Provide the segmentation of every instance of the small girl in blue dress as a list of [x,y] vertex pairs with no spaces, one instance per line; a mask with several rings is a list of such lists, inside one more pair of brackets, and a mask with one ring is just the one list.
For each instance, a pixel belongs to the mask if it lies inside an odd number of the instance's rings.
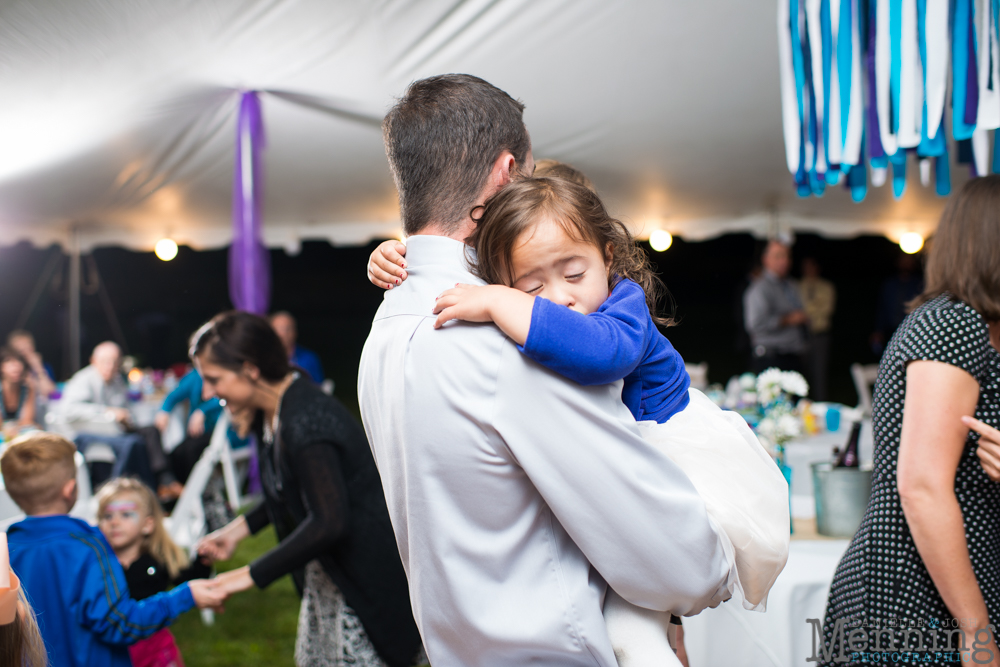
[[[670,457],[691,479],[731,553],[738,575],[732,585],[748,609],[764,610],[767,593],[786,562],[789,536],[788,486],[780,472],[741,417],[735,413],[723,411],[692,387],[681,356],[655,325],[671,326],[672,320],[655,316],[656,303],[664,287],[623,223],[610,217],[598,196],[585,186],[560,178],[534,178],[511,183],[482,206],[476,229],[468,240],[470,268],[488,285],[458,285],[437,297],[435,328],[454,320],[495,323],[530,359],[582,385],[598,385],[623,380],[622,400],[635,417],[644,439]],[[653,664],[637,658],[657,653],[641,628],[652,612],[635,608],[609,590],[604,612],[620,664]]]

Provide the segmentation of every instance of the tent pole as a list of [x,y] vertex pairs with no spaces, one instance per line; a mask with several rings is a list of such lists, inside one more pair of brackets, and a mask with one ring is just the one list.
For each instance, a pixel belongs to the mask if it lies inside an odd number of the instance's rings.
[[15,324],[14,329],[23,329],[27,328],[27,324],[45,289],[48,285],[55,271],[61,267],[63,259],[62,251],[60,250],[51,254],[27,301],[21,311]]
[[78,225],[74,224],[71,228],[69,274],[69,316],[68,321],[69,368],[70,375],[80,369],[81,355],[81,324],[80,320],[81,292],[81,254]]
[[110,327],[114,336],[115,341],[121,348],[123,354],[129,354],[128,348],[124,334],[102,277],[99,270],[92,251],[88,256],[89,265],[97,279],[98,291],[98,295],[100,300]]

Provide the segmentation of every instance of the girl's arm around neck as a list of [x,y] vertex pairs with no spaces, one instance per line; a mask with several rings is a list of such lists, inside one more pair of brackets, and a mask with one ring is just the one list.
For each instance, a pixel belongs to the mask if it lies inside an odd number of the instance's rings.
[[433,312],[438,316],[434,324],[435,328],[440,328],[447,322],[455,319],[473,322],[494,322],[505,334],[519,345],[523,346],[527,340],[532,318],[532,309],[535,301],[534,297],[513,288],[499,285],[478,286],[459,284],[455,288],[447,290],[438,297]]
[[606,384],[625,378],[637,368],[642,362],[652,338],[659,335],[649,313],[642,290],[634,283],[625,283],[616,288],[597,312],[584,315],[571,309],[540,298],[533,309],[530,334],[521,351],[528,357],[565,377],[584,385]]

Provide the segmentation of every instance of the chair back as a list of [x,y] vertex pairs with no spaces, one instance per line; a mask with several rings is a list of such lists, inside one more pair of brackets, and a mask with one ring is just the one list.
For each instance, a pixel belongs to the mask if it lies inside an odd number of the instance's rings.
[[852,376],[858,396],[858,407],[862,409],[864,415],[870,416],[872,413],[872,388],[876,382],[879,368],[878,364],[864,364],[854,363],[850,368]]

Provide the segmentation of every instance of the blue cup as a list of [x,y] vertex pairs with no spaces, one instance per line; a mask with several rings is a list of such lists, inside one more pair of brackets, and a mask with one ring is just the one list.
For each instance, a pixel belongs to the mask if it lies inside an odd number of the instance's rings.
[[838,407],[828,407],[825,418],[827,431],[832,432],[840,431],[841,413]]

